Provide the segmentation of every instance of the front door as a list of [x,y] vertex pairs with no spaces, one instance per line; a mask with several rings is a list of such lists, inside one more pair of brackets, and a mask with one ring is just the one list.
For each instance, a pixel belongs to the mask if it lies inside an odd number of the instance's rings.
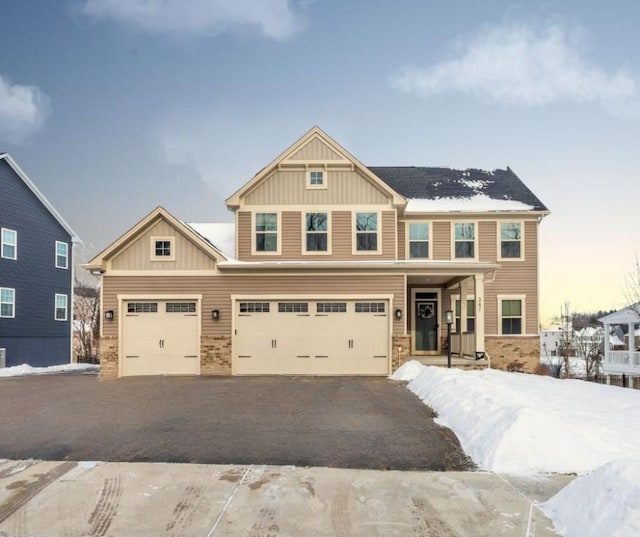
[[413,309],[413,351],[418,354],[439,354],[439,306],[438,293],[434,292],[417,292],[414,294]]

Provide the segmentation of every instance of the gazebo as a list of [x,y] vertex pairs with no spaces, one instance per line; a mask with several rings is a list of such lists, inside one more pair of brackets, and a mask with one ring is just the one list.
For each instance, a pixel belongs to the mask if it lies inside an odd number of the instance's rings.
[[[604,350],[605,354],[603,367],[604,373],[615,374],[640,374],[640,349],[637,348],[635,335],[637,326],[640,325],[640,303],[638,303],[610,314],[599,319],[603,324],[605,340]],[[627,350],[611,350],[612,345],[610,339],[611,327],[617,325],[626,325],[628,328]]]

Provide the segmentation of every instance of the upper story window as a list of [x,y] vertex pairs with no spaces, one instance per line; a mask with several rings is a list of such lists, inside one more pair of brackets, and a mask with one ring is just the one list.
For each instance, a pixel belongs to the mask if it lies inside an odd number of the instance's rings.
[[422,222],[413,222],[409,223],[408,256],[410,259],[429,258],[429,224]]
[[2,258],[10,259],[14,260],[17,259],[17,231],[9,229],[3,228],[1,230],[1,250],[0,254]]
[[55,246],[56,250],[55,257],[55,264],[56,268],[68,269],[68,244],[64,242],[56,241]]
[[272,252],[276,253],[278,250],[278,213],[255,213],[255,252]]
[[151,237],[151,260],[156,261],[175,261],[175,244],[174,237]]
[[309,188],[322,189],[327,187],[326,182],[326,171],[323,169],[310,169],[307,173],[307,187]]
[[65,294],[55,294],[55,320],[60,321],[67,321],[68,301],[68,296]]
[[500,259],[522,259],[523,248],[522,247],[522,223],[518,222],[500,222]]
[[506,297],[502,297],[498,296],[499,306],[499,311],[501,334],[523,334],[524,318],[523,312],[524,310],[524,298]]
[[306,252],[328,252],[328,214],[325,212],[319,212],[317,213],[305,213],[305,242]]
[[357,212],[355,215],[355,243],[357,252],[378,252],[378,224],[379,214],[375,212]]
[[7,318],[15,318],[15,289],[11,288],[4,288],[0,287],[0,317]]
[[475,223],[463,222],[456,222],[454,225],[454,259],[463,259],[467,258],[474,259],[476,254],[475,249]]

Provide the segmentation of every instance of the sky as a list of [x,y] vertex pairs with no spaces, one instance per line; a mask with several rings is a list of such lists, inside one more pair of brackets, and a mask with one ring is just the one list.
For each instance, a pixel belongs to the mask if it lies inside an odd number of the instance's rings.
[[559,313],[565,300],[576,311],[618,308],[625,304],[624,281],[640,252],[640,173],[635,159],[640,149],[640,3],[635,0],[477,1],[386,0],[0,0],[0,151],[9,152],[84,241],[84,256],[100,250],[159,204],[186,221],[233,221],[223,201],[312,126],[319,126],[367,166],[409,165],[491,169],[510,167],[552,211],[540,224],[540,287],[542,320]]

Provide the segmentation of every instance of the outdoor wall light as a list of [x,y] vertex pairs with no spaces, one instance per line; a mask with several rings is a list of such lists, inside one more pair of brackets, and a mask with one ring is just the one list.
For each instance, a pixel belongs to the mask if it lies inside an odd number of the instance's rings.
[[215,309],[211,311],[211,318],[214,320],[219,320],[220,318],[220,313],[219,309]]
[[109,320],[109,321],[113,320],[114,316],[114,314],[113,310],[108,310],[104,312],[104,316],[105,320]]
[[445,313],[445,321],[447,325],[451,325],[453,322],[453,311],[451,310],[447,310],[443,313]]
[[402,309],[399,308],[394,311],[394,316],[396,320],[401,320],[403,315]]

